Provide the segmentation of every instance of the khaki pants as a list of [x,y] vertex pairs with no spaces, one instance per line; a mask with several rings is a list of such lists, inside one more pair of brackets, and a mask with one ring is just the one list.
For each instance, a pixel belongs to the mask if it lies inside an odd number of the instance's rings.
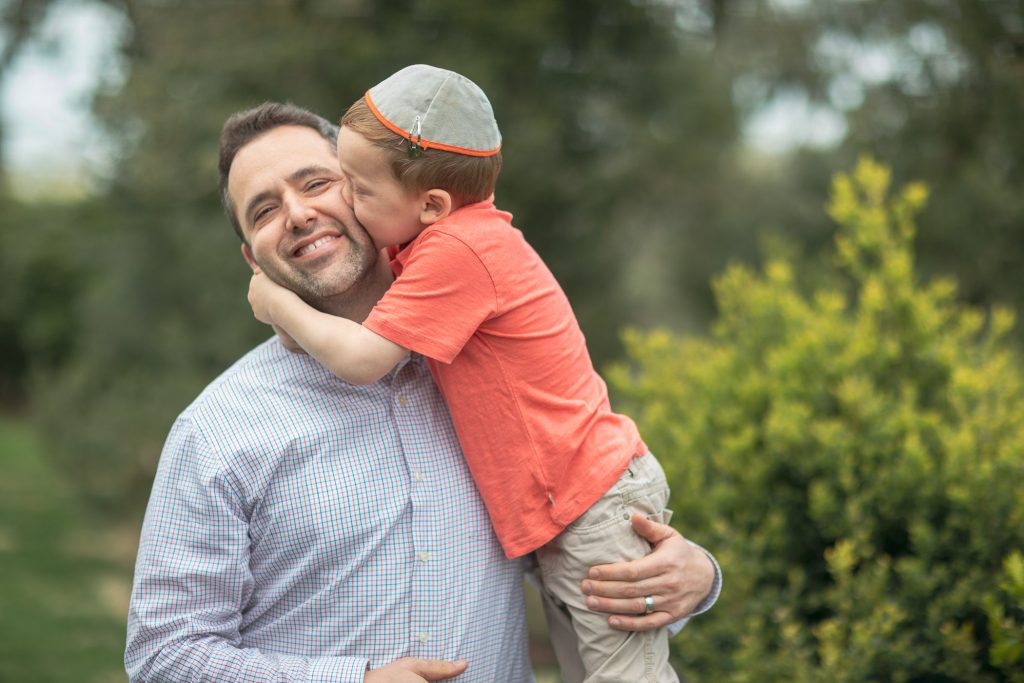
[[565,683],[678,683],[678,678],[668,662],[668,634],[666,628],[645,632],[625,632],[612,629],[607,622],[608,615],[588,610],[580,585],[590,566],[641,558],[651,551],[649,543],[633,531],[629,519],[634,512],[667,524],[671,513],[666,507],[669,490],[662,468],[653,455],[649,453],[633,460],[618,482],[581,516],[553,540],[536,551],[541,583],[541,594],[552,642]]

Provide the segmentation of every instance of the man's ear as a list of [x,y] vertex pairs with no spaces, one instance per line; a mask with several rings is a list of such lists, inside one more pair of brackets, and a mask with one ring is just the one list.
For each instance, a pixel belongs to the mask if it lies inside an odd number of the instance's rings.
[[445,217],[451,213],[453,209],[453,201],[451,195],[447,191],[437,188],[428,190],[421,195],[421,209],[420,220],[422,224],[427,225],[432,224]]
[[241,251],[244,258],[254,273],[260,271],[260,270],[254,259],[250,248],[248,244],[242,241],[241,247]]

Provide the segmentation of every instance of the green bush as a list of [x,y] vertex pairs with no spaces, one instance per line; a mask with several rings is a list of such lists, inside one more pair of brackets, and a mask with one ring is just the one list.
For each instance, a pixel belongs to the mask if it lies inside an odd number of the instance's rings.
[[838,224],[834,286],[802,287],[789,260],[770,260],[760,272],[734,265],[713,284],[720,313],[708,339],[679,339],[666,332],[626,333],[630,364],[612,367],[609,381],[632,406],[648,443],[665,463],[680,528],[714,549],[725,571],[725,589],[718,606],[678,640],[676,657],[691,681],[1020,681],[1019,617],[1021,602],[1013,603],[1010,556],[1024,547],[1024,380],[1017,350],[1007,336],[1014,323],[1010,312],[998,309],[987,315],[958,303],[951,281],[918,282],[911,247],[915,216],[927,201],[926,187],[912,183],[890,197],[889,169],[864,158],[853,173],[836,177],[828,212]]
[[1004,576],[999,585],[1000,593],[1006,596],[1006,603],[1001,602],[996,595],[987,596],[985,606],[989,624],[989,632],[993,642],[990,655],[992,665],[1007,668],[1016,667],[1009,680],[1015,683],[1024,683],[1024,554],[1015,551],[1004,562]]

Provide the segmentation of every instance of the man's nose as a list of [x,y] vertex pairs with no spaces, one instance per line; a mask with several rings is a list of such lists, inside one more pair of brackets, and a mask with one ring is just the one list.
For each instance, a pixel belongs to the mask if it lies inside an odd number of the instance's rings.
[[287,226],[289,230],[300,230],[315,222],[317,214],[314,208],[299,200],[294,200],[287,202],[288,217]]

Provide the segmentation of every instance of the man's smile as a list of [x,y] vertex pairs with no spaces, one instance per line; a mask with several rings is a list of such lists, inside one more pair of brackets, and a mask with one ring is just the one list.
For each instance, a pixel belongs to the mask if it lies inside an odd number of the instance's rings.
[[334,230],[328,231],[320,231],[299,241],[290,248],[290,256],[294,259],[302,259],[318,257],[332,251],[341,236]]
[[324,244],[338,238],[335,236],[326,236],[316,240],[316,241],[296,250],[296,255],[304,255],[314,251]]

